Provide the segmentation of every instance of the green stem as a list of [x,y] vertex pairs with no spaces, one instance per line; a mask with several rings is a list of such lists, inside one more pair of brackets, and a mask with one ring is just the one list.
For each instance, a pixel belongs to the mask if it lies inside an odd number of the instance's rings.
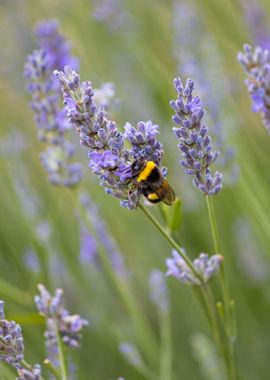
[[[209,324],[210,328],[212,329],[214,338],[221,356],[224,358],[224,362],[227,369],[229,365],[229,360],[227,356],[226,350],[223,344],[222,338],[220,333],[214,301],[210,293],[204,283],[202,276],[198,273],[194,267],[192,262],[182,249],[169,234],[163,227],[147,209],[143,206],[139,205],[140,208],[144,213],[147,217],[157,228],[166,239],[177,251],[183,258],[189,267],[201,282],[201,286],[197,288],[200,290],[198,294],[200,303],[205,311]],[[218,236],[216,233],[215,238],[216,245],[218,243]],[[230,376],[228,378],[232,380],[235,378]],[[214,221],[212,224],[214,228]]]
[[166,230],[150,212],[143,205],[139,204],[138,208],[139,207],[147,217],[157,228],[165,238],[172,246],[181,256],[184,260],[195,276],[199,279],[202,284],[204,283],[202,276],[198,272],[194,266],[191,260],[186,254],[185,252],[176,242],[170,235]]
[[59,366],[60,368],[61,380],[67,380],[67,373],[65,360],[63,346],[62,342],[57,326],[55,326],[56,335],[57,339],[58,350]]
[[97,241],[98,249],[101,261],[105,270],[118,292],[131,317],[135,328],[137,332],[138,339],[143,350],[150,363],[153,368],[157,367],[158,363],[158,346],[157,341],[143,313],[140,312],[140,308],[127,280],[113,269],[107,253],[102,242],[97,234],[94,226],[86,214],[85,209],[81,204],[78,195],[75,191],[73,201],[74,205],[79,212],[82,219]]
[[[227,338],[230,358],[228,372],[231,379],[237,379],[236,370],[236,366],[235,343],[236,338],[235,333],[235,326],[234,303],[231,299],[230,293],[225,272],[224,264],[222,262],[220,272],[220,280],[223,300],[225,312],[224,317],[224,323],[225,331]],[[215,253],[221,253],[220,243],[217,222],[213,202],[211,196],[206,195],[205,197],[206,199],[208,212],[212,235]]]
[[164,309],[160,309],[159,313],[160,315],[160,320],[161,340],[161,344],[160,367],[160,380],[171,380],[172,364],[172,357],[171,334],[171,325],[169,309],[163,310]]
[[61,376],[58,371],[48,359],[45,359],[44,362],[44,364],[46,367],[57,380],[61,380]]
[[149,380],[155,380],[157,379],[157,375],[150,369],[145,365],[143,364],[139,365],[141,366],[136,367],[137,371],[143,375],[143,376]]

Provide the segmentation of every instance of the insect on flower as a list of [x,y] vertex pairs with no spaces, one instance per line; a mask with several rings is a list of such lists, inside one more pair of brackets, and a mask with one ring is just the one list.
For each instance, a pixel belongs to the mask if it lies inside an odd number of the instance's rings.
[[133,185],[138,188],[141,193],[146,197],[148,201],[155,204],[156,203],[163,202],[168,205],[172,205],[175,199],[175,195],[173,190],[163,176],[160,171],[157,165],[152,161],[143,161],[135,160],[132,165],[131,169],[132,173],[132,176],[135,180]]

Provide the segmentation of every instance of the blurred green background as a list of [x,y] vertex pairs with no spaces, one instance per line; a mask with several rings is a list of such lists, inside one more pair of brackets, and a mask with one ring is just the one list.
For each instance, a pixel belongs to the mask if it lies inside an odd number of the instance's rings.
[[[240,379],[269,379],[270,373],[270,289],[269,154],[270,138],[264,128],[259,115],[252,113],[250,101],[244,85],[244,74],[235,56],[245,42],[254,43],[253,37],[246,15],[247,8],[255,5],[261,8],[265,16],[265,25],[270,22],[270,5],[268,1],[180,1],[151,0],[123,1],[120,8],[125,17],[119,24],[115,15],[100,23],[91,16],[97,4],[87,0],[68,1],[2,0],[0,4],[0,86],[1,96],[0,119],[0,168],[1,172],[0,205],[0,298],[4,300],[7,318],[14,319],[22,325],[28,362],[41,362],[45,355],[42,320],[37,315],[33,301],[37,283],[41,282],[52,291],[56,286],[64,289],[67,308],[73,313],[79,313],[91,323],[84,331],[81,349],[71,354],[77,367],[78,379],[102,380],[115,379],[121,375],[127,380],[138,380],[147,378],[126,362],[118,349],[119,342],[128,341],[142,348],[132,310],[127,308],[112,280],[102,265],[94,269],[80,262],[80,231],[77,214],[71,203],[71,190],[56,188],[48,183],[47,176],[39,161],[39,154],[44,147],[38,140],[23,76],[23,67],[26,57],[36,46],[34,31],[37,22],[51,18],[59,20],[62,32],[72,45],[72,53],[79,58],[81,78],[91,80],[95,88],[107,81],[115,82],[117,96],[121,101],[114,115],[120,127],[127,121],[151,120],[160,125],[160,137],[165,149],[164,165],[169,169],[168,179],[182,203],[182,222],[175,237],[193,258],[200,252],[214,253],[205,201],[178,165],[180,154],[173,134],[169,101],[176,97],[172,83],[174,77],[180,75],[179,63],[184,63],[187,54],[197,57],[198,63],[208,69],[205,79],[211,83],[212,101],[222,93],[218,108],[224,136],[224,144],[234,147],[235,155],[229,167],[224,168],[225,180],[224,190],[215,198],[216,208],[227,272],[232,293],[235,300],[238,333],[237,356]],[[128,281],[138,309],[156,343],[151,354],[156,357],[160,340],[159,323],[155,307],[149,299],[148,277],[152,269],[157,268],[165,272],[165,258],[170,256],[171,249],[139,210],[131,212],[120,207],[117,200],[106,195],[87,167],[87,150],[80,146],[75,131],[72,137],[77,147],[77,157],[84,165],[84,178],[81,187],[100,208],[100,216],[106,223],[122,254],[129,273]],[[197,331],[209,336],[205,319],[189,289],[172,278],[168,278],[172,335],[173,365],[172,379],[208,379],[201,369],[208,352],[198,360],[191,343]],[[39,271],[26,264],[25,255],[29,250],[37,252],[39,260],[48,262]],[[158,373],[158,356],[151,362],[142,351],[142,356],[154,373]],[[192,6],[197,21],[187,29],[190,13],[186,8]],[[37,227],[42,222],[51,231],[43,236],[37,234]],[[4,377],[5,367],[0,363],[0,378],[13,379],[15,374]],[[160,205],[150,209],[160,219]],[[191,41],[198,29],[200,41]],[[233,168],[237,168],[237,176],[230,181]],[[185,45],[182,39],[186,32],[189,39]],[[216,168],[223,171],[222,165],[217,162]],[[208,95],[204,103],[212,102]],[[203,47],[206,37],[209,43]]]

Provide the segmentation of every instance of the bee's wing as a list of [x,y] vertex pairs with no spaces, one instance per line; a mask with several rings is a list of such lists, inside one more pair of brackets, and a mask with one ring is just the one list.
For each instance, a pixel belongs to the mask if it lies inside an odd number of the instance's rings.
[[161,185],[160,184],[158,185],[154,183],[151,184],[151,188],[159,197],[161,201],[168,205],[172,205],[172,204],[175,200],[175,194],[173,190],[165,179],[164,179]]

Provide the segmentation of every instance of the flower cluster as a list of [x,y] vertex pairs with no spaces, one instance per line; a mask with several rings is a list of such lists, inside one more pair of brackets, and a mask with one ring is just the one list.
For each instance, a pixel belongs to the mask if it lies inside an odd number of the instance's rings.
[[212,151],[211,137],[208,134],[207,128],[202,123],[202,119],[204,114],[204,110],[199,97],[193,97],[194,82],[189,78],[184,87],[180,78],[176,78],[173,83],[178,94],[178,98],[170,102],[171,106],[174,110],[175,114],[172,119],[178,127],[172,129],[179,140],[178,146],[182,154],[183,160],[180,161],[187,174],[193,175],[193,184],[205,195],[213,195],[218,193],[222,187],[222,174],[216,171],[214,175],[211,174],[210,166],[217,158],[220,152]]
[[[175,277],[181,281],[190,285],[200,286],[201,284],[200,280],[194,274],[179,253],[174,250],[173,249],[172,254],[173,258],[166,259],[167,271],[167,275],[171,275]],[[204,283],[207,283],[214,275],[218,270],[224,258],[220,255],[214,255],[209,257],[206,253],[201,253],[193,262],[194,267],[199,275],[200,275]]]
[[39,313],[45,317],[46,321],[46,333],[45,331],[46,346],[48,351],[48,355],[54,359],[57,352],[57,334],[59,333],[64,343],[70,347],[77,348],[80,346],[80,334],[83,327],[88,325],[88,321],[84,320],[78,315],[72,315],[64,308],[63,297],[63,289],[57,289],[53,297],[41,283],[37,286],[41,294],[34,297],[35,302]]
[[[159,165],[163,155],[163,151],[161,143],[157,141],[158,127],[150,121],[144,122],[139,122],[135,128],[130,123],[126,123],[124,133],[120,132],[115,122],[108,119],[105,108],[97,105],[94,101],[94,94],[91,82],[81,82],[78,74],[68,66],[64,68],[64,72],[56,71],[55,75],[59,80],[62,86],[62,90],[66,109],[70,124],[74,126],[80,135],[80,142],[90,150],[88,154],[90,159],[89,166],[92,170],[100,178],[100,183],[104,188],[106,192],[118,198],[122,199],[121,205],[130,209],[136,208],[141,194],[139,189],[134,185],[132,175],[132,164],[136,161],[152,160]],[[126,148],[125,143],[128,143],[130,147]]]
[[70,53],[70,46],[59,32],[59,27],[57,21],[49,20],[39,24],[36,31],[39,48],[27,57],[24,74],[28,82],[28,91],[32,96],[32,100],[30,104],[35,116],[34,118],[39,132],[39,138],[42,142],[47,143],[47,148],[41,155],[41,161],[44,167],[48,171],[50,181],[55,185],[68,186],[76,185],[81,180],[81,168],[80,164],[71,162],[74,153],[74,149],[72,144],[66,140],[65,136],[68,126],[65,112],[60,104],[60,87],[53,75],[54,69],[62,69],[67,62],[74,67],[78,65],[77,61]]
[[48,20],[40,22],[37,26],[36,31],[36,35],[38,46],[45,51],[50,61],[50,67],[54,69],[59,69],[64,68],[64,66],[68,64],[74,68],[78,68],[79,62],[77,58],[71,55],[71,50],[69,42],[65,38],[59,31],[59,24],[57,20]]
[[17,380],[41,380],[41,370],[39,365],[37,364],[32,367],[28,365],[25,369],[24,354],[24,342],[20,326],[14,321],[9,321],[5,319],[4,308],[4,302],[0,300],[0,361],[2,361],[12,365],[17,369],[18,375]]
[[251,46],[246,44],[244,47],[244,53],[240,52],[238,54],[238,60],[245,70],[248,76],[245,82],[247,88],[252,100],[253,108],[252,108],[254,112],[258,112],[261,114],[263,122],[269,134],[270,132],[270,54],[269,50],[264,50],[260,47],[256,46],[253,50]]

